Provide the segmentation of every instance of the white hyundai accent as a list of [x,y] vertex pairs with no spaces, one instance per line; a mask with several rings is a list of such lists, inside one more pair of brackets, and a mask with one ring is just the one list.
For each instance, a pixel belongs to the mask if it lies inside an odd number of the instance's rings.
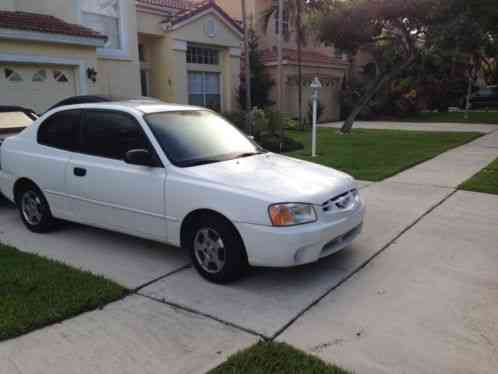
[[1,149],[0,191],[18,206],[21,218],[29,230],[36,232],[48,232],[59,218],[159,241],[188,249],[198,272],[210,281],[221,283],[232,281],[243,275],[248,266],[289,267],[313,262],[349,246],[361,231],[365,208],[353,178],[337,170],[265,151],[223,118],[206,109],[143,100],[63,106],[48,112],[19,134],[4,140]]

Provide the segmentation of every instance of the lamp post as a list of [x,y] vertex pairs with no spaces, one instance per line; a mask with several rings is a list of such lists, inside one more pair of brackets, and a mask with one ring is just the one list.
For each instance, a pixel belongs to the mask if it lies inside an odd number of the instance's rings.
[[316,157],[316,138],[317,118],[318,104],[319,96],[319,92],[322,87],[320,80],[316,76],[310,86],[312,90],[312,100],[313,112],[312,135],[312,157]]

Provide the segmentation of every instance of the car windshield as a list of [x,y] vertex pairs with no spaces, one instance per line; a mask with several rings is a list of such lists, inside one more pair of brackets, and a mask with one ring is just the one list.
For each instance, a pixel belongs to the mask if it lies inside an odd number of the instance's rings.
[[163,150],[174,165],[182,167],[187,167],[229,160],[258,154],[265,152],[235,127],[220,116],[210,111],[204,110],[165,112],[149,114],[144,117]]

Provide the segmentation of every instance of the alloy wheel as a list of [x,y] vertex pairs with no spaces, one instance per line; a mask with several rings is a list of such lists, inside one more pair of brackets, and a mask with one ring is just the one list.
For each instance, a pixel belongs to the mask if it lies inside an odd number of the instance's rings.
[[199,264],[203,270],[211,274],[219,273],[225,265],[226,261],[226,251],[224,243],[220,235],[214,230],[210,228],[203,228],[198,230],[194,238],[194,253]]
[[39,196],[35,192],[31,191],[27,191],[22,195],[21,202],[21,207],[23,216],[28,223],[33,226],[39,225],[43,218],[43,213],[42,202]]

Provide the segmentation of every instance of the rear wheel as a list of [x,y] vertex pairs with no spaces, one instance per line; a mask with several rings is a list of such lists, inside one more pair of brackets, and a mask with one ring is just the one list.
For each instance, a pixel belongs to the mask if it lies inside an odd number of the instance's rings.
[[27,185],[20,190],[17,194],[17,203],[21,218],[26,227],[31,231],[38,233],[43,233],[48,231],[53,228],[55,221],[50,211],[48,203],[40,189],[34,185]]
[[245,273],[248,266],[244,246],[236,230],[227,222],[217,217],[210,217],[195,223],[191,231],[189,242],[192,261],[198,272],[206,279],[215,283],[228,283],[236,280],[242,277]]

